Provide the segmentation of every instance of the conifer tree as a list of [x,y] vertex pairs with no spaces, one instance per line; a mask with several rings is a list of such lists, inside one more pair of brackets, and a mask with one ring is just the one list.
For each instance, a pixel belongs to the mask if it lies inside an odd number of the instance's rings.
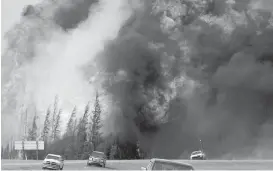
[[60,138],[60,127],[61,119],[60,121],[61,117],[62,110],[60,109],[57,115],[56,116],[54,127],[53,132],[54,137],[53,135],[53,141]]
[[32,126],[29,130],[28,135],[28,139],[31,141],[36,141],[37,135],[37,126],[36,122],[37,116],[35,115],[33,119]]
[[67,124],[66,132],[66,136],[71,136],[75,135],[73,134],[74,130],[74,122],[76,117],[76,113],[77,111],[76,106],[75,106],[71,114]]
[[56,123],[56,118],[58,110],[58,96],[55,96],[54,104],[52,116],[51,125],[51,137],[53,141],[55,136],[54,133],[55,133],[54,130],[56,126],[55,127]]
[[87,139],[87,128],[89,112],[89,103],[88,103],[85,108],[83,117],[80,120],[78,126],[77,140],[78,152],[78,156],[82,156],[84,152],[84,144],[86,143]]
[[50,114],[51,116],[50,105],[47,110],[45,119],[42,132],[42,140],[46,142],[48,140],[48,136],[50,129]]
[[101,108],[99,98],[99,94],[97,90],[96,94],[94,108],[93,112],[92,110],[93,115],[91,119],[92,121],[91,137],[91,141],[94,147],[95,150],[100,142],[101,135],[100,131],[101,125],[102,127],[101,122]]

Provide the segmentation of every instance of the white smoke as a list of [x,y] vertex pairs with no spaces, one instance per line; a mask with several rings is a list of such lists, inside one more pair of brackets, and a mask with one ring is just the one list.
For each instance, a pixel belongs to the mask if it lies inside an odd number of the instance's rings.
[[[92,7],[89,18],[75,29],[69,32],[61,32],[57,30],[52,33],[49,41],[40,41],[35,44],[35,54],[31,62],[24,62],[18,70],[24,88],[20,88],[16,89],[16,98],[4,97],[7,101],[16,100],[16,106],[27,105],[34,104],[42,117],[43,117],[48,106],[53,103],[55,95],[59,96],[61,108],[63,109],[62,122],[64,126],[75,104],[81,111],[88,102],[94,100],[94,92],[98,86],[94,83],[90,84],[84,74],[83,67],[94,60],[97,54],[103,51],[106,42],[114,39],[117,35],[124,22],[131,16],[131,10],[126,0],[117,0],[113,1],[103,0],[97,5]],[[8,110],[2,110],[2,115],[9,115],[15,118],[2,126],[2,138],[9,138],[10,130],[7,129],[9,124],[16,125],[15,123],[11,123],[19,114],[17,110],[12,113],[3,113]],[[89,68],[94,71],[94,75],[98,72],[99,68]],[[7,56],[2,54],[2,58],[7,58]],[[8,81],[13,77],[12,73]],[[7,104],[6,108],[12,107]],[[17,51],[16,47],[12,50]],[[19,56],[25,58],[25,56]]]
[[2,8],[1,15],[2,13],[1,22],[1,35],[3,36],[5,32],[9,30],[15,23],[19,22],[20,17],[20,13],[21,13],[24,6],[30,4],[35,4],[41,1],[42,0],[26,0],[22,1],[12,0],[1,0]]

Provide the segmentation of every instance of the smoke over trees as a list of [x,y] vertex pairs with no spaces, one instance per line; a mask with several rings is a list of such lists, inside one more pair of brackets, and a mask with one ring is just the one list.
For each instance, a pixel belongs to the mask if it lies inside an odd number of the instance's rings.
[[[59,90],[62,94],[59,98],[71,105],[71,97],[84,96],[79,105],[85,104],[91,98],[90,93],[96,86],[101,87],[106,93],[106,99],[100,101],[108,115],[102,112],[103,120],[103,140],[107,139],[110,145],[107,149],[117,154],[108,154],[120,158],[126,158],[135,152],[137,141],[142,152],[148,157],[176,158],[199,148],[199,138],[203,141],[205,150],[211,158],[216,157],[239,157],[245,158],[251,156],[261,158],[269,157],[268,153],[272,153],[272,119],[273,88],[272,47],[272,9],[268,9],[270,1],[236,0],[232,1],[222,0],[154,0],[150,1],[140,0],[125,1],[121,0],[106,6],[109,12],[104,12],[106,18],[96,17],[96,13],[89,13],[89,7],[94,10],[101,1],[97,1],[93,7],[91,2],[83,1],[75,3],[69,3],[69,7],[64,7],[60,1],[54,9],[52,20],[42,20],[37,16],[33,18],[25,17],[27,22],[17,26],[7,34],[9,48],[2,56],[5,65],[15,67],[6,67],[4,79],[6,87],[2,93],[6,100],[3,106],[6,113],[14,110],[24,98],[17,94],[16,90],[20,90],[26,85],[30,86],[32,77],[14,77],[19,73],[23,75],[31,72],[21,72],[27,69],[38,68],[45,62],[44,57],[53,63],[47,63],[58,67],[49,70],[53,72],[60,71],[60,66],[64,66],[62,72],[47,86],[56,88],[51,92]],[[75,134],[78,139],[65,148],[74,147],[81,156],[84,152],[84,143],[87,139],[88,107],[83,114],[77,110],[78,128]],[[42,40],[47,42],[52,32],[63,35],[53,39],[49,47],[65,42],[69,42],[67,46],[57,46],[67,50],[64,55],[53,48],[53,55],[48,52],[49,57],[36,55],[40,49],[33,45]],[[33,85],[40,85],[35,91],[45,96],[32,99],[51,98],[40,90],[45,88],[36,82],[42,82],[46,74],[41,73]],[[120,6],[124,7],[124,13],[118,13],[115,18],[111,18],[113,12],[121,11]],[[78,155],[73,152],[69,151],[70,158]],[[71,108],[62,110],[70,115]],[[12,62],[9,56],[14,56],[16,64]],[[66,88],[70,91],[63,91],[57,87]],[[68,140],[70,135],[57,142]],[[101,33],[97,30],[104,31],[103,35],[95,36]],[[62,76],[64,81],[55,81]],[[58,115],[58,110],[54,110],[53,115]],[[40,16],[46,15],[41,9]],[[27,31],[22,35],[22,29]],[[18,42],[17,37],[23,38]],[[75,44],[68,41],[75,40]],[[31,61],[33,65],[26,65]],[[110,19],[116,20],[113,24]],[[73,52],[69,49],[78,49]],[[68,124],[75,123],[76,119]],[[82,89],[84,93],[76,90]],[[55,121],[51,121],[52,127]],[[50,29],[45,29],[42,25]],[[51,73],[51,77],[56,76]]]
[[[153,146],[154,155],[162,157],[178,157],[185,150],[190,151],[199,148],[199,138],[203,139],[205,148],[212,157],[224,154],[231,153],[238,157],[243,157],[248,154],[249,149],[254,148],[257,144],[256,140],[260,138],[261,126],[273,119],[264,109],[265,101],[271,98],[271,80],[272,67],[269,60],[261,60],[272,54],[271,48],[266,49],[272,43],[271,38],[272,26],[268,21],[271,14],[265,11],[257,13],[251,6],[251,1],[238,2],[212,1],[201,1],[205,4],[199,4],[200,1],[175,1],[181,4],[176,4],[172,1],[159,0],[152,3],[146,2],[147,13],[136,14],[123,28],[115,42],[110,43],[99,59],[102,67],[109,73],[114,73],[114,79],[119,81],[106,82],[105,86],[109,93],[113,95],[114,100],[118,102],[127,123],[125,130],[132,131],[126,135],[134,134],[139,139],[143,147],[149,149]],[[168,150],[164,151],[164,146],[172,146]],[[240,155],[233,152],[241,148]],[[152,9],[155,16],[149,14]],[[152,134],[154,141],[149,141]],[[247,144],[246,148],[242,149],[243,144]],[[116,125],[122,125],[117,120]],[[126,139],[133,139],[129,135]]]

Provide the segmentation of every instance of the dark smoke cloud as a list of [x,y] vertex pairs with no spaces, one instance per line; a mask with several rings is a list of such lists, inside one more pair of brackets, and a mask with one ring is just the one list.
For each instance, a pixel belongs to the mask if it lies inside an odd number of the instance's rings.
[[[217,1],[212,5],[208,6],[207,15],[203,15],[192,17],[191,23],[183,28],[184,32],[179,32],[176,28],[182,27],[179,22],[166,13],[151,14],[151,4],[146,3],[145,11],[140,14],[135,13],[136,17],[131,19],[128,25],[124,27],[117,39],[106,48],[99,60],[107,72],[114,73],[122,71],[125,75],[121,81],[108,83],[107,89],[113,96],[113,100],[117,101],[123,115],[129,124],[122,124],[125,132],[127,131],[136,136],[142,144],[144,149],[152,155],[157,157],[176,158],[180,156],[187,157],[191,151],[199,149],[199,139],[203,139],[204,147],[210,157],[236,157],[241,158],[254,157],[263,157],[264,150],[257,155],[256,147],[260,147],[260,139],[265,139],[263,125],[270,125],[272,118],[272,71],[272,53],[271,49],[272,41],[272,25],[268,22],[270,14],[267,10],[262,12],[255,11],[250,1],[237,2],[228,4],[224,1]],[[169,85],[182,76],[184,79],[183,84],[174,88]],[[154,112],[150,104],[155,101],[159,101],[157,107],[161,107],[161,112]],[[272,139],[267,138],[265,142],[269,145]],[[151,48],[152,43],[157,49]],[[144,112],[141,112],[141,108],[145,108]],[[174,96],[172,92],[178,92]],[[116,125],[121,124],[117,120]]]
[[[161,28],[160,16],[155,16],[151,15],[151,4],[146,3],[145,10],[140,13],[136,12],[129,22],[123,27],[118,38],[113,42],[109,44],[98,60],[101,66],[108,72],[118,76],[122,71],[123,75],[123,80],[116,82],[111,82],[105,85],[107,90],[113,95],[113,101],[118,101],[118,106],[125,120],[124,119],[116,121],[116,125],[122,125],[124,129],[123,133],[130,137],[124,137],[124,140],[133,141],[138,138],[142,147],[149,152],[155,151],[154,155],[165,157],[171,157],[176,155],[172,149],[168,154],[162,150],[164,145],[170,141],[179,143],[181,142],[171,138],[175,135],[173,130],[177,129],[176,133],[181,133],[183,125],[183,120],[186,120],[186,102],[183,106],[184,100],[177,97],[171,100],[170,96],[174,93],[170,84],[175,78],[180,76],[179,67],[175,65],[178,59],[163,54],[165,50],[171,52],[167,55],[177,55],[175,51],[179,47],[174,41],[168,38],[168,35],[163,32]],[[154,49],[153,47],[160,43],[165,45],[160,49]],[[183,133],[176,137],[179,139]],[[126,120],[126,124],[120,123]],[[155,145],[155,149],[150,148]],[[172,137],[167,137],[168,134]],[[180,155],[180,150],[177,155]]]
[[[98,0],[79,0],[77,1],[69,1],[67,2],[57,10],[55,15],[54,18],[55,22],[59,25],[65,30],[76,28],[79,24],[87,19],[89,15],[90,9],[91,6],[98,3]],[[71,5],[66,5],[69,4]]]

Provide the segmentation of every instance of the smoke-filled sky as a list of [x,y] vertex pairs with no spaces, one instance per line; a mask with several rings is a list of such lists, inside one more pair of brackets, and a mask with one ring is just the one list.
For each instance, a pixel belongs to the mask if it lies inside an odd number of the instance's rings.
[[[62,122],[64,126],[68,116],[75,105],[81,111],[88,102],[94,100],[94,91],[99,88],[94,81],[94,76],[97,71],[91,64],[91,75],[86,76],[82,70],[83,66],[91,62],[97,53],[103,50],[105,42],[116,37],[121,26],[130,14],[130,10],[123,1],[109,2],[103,1],[95,6],[91,13],[89,18],[83,23],[77,26],[77,29],[66,31],[54,22],[61,22],[64,24],[75,21],[68,21],[63,14],[74,7],[81,11],[82,6],[76,6],[73,1],[65,1],[57,7],[51,7],[56,4],[47,4],[45,1],[43,7],[48,9],[40,9],[36,7],[37,13],[40,12],[41,18],[37,15],[33,14],[21,18],[21,22],[8,32],[5,39],[8,43],[8,46],[2,54],[2,78],[4,87],[2,93],[3,98],[2,116],[7,122],[3,122],[2,139],[9,138],[5,131],[11,126],[11,122],[15,122],[15,116],[20,116],[19,112],[28,107],[29,115],[33,115],[34,105],[42,119],[48,106],[52,104],[56,95],[59,96],[61,108],[63,109],[63,113]],[[46,10],[52,11],[49,17]],[[90,2],[82,2],[90,6]]]
[[31,4],[35,4],[41,1],[42,0],[26,0],[22,1],[12,0],[2,0],[1,2],[2,6],[1,13],[2,17],[1,18],[2,26],[1,24],[2,30],[1,34],[3,37],[3,34],[11,28],[15,23],[19,22],[21,13],[23,8],[27,5]]
[[207,5],[196,1],[191,1],[183,5],[172,1],[156,0],[152,1],[136,0],[119,0],[111,1],[81,0],[77,1],[69,0],[54,1],[44,0],[40,4],[28,8],[26,15],[21,17],[17,25],[5,26],[8,31],[5,38],[6,46],[2,54],[2,137],[5,142],[13,135],[19,133],[16,128],[12,134],[10,130],[12,123],[19,123],[20,114],[27,109],[32,117],[35,107],[42,120],[49,105],[53,104],[54,98],[57,94],[63,111],[62,120],[63,127],[74,106],[80,108],[78,116],[81,116],[81,111],[87,103],[94,100],[94,91],[99,90],[102,94],[102,99],[105,135],[112,133],[119,135],[125,141],[134,141],[139,140],[142,148],[149,153],[157,157],[175,158],[187,156],[191,151],[199,149],[199,139],[203,140],[205,150],[211,157],[240,158],[264,158],[273,156],[272,113],[273,94],[272,42],[273,38],[272,21],[272,0],[253,1],[249,0],[239,1],[208,1]]

